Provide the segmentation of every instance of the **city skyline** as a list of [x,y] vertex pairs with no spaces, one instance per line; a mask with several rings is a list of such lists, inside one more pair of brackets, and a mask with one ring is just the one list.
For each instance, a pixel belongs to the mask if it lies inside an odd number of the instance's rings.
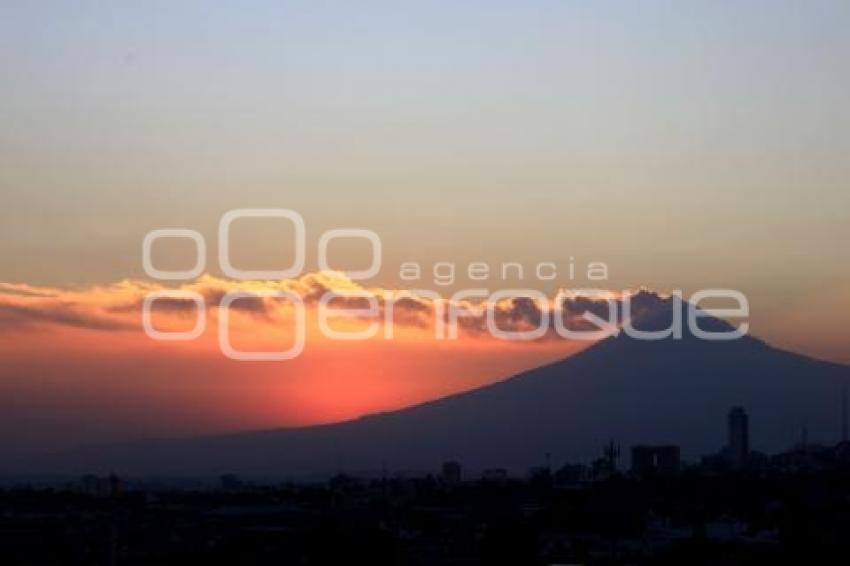
[[222,0],[47,0],[2,0],[0,7],[0,532],[3,565],[123,564],[574,564],[615,566],[833,563],[850,550],[850,331],[850,0],[468,0]]
[[[486,317],[464,322],[455,341],[434,340],[434,299],[404,303],[393,337],[347,343],[307,327],[305,355],[287,362],[235,362],[220,349],[220,305],[233,290],[293,290],[312,300],[320,290],[426,290],[448,296],[462,289],[528,289],[545,299],[502,298],[492,318],[514,331],[534,327],[558,289],[596,288],[611,296],[663,297],[679,289],[686,299],[704,289],[731,289],[746,297],[748,334],[776,348],[839,364],[849,364],[850,264],[843,244],[850,236],[849,163],[850,9],[845,2],[746,2],[734,7],[707,1],[585,4],[555,1],[412,5],[250,1],[238,6],[196,2],[101,6],[87,1],[52,4],[48,11],[23,1],[4,6],[0,146],[0,357],[0,440],[16,453],[49,452],[82,444],[324,424],[410,407],[499,383],[507,378],[590,351],[603,341],[559,340],[547,331],[537,340],[509,342],[491,339]],[[304,264],[297,274],[268,281],[234,281],[221,262],[220,220],[239,209],[288,209],[304,218]],[[240,270],[277,270],[294,258],[293,229],[278,218],[252,218],[233,221],[227,256]],[[229,337],[235,351],[275,350],[291,339],[288,312],[270,299],[233,303]],[[323,235],[338,229],[366,229],[381,241],[381,268],[363,281],[319,270]],[[145,265],[145,238],[159,229],[195,230],[206,248],[199,259],[189,238],[157,241],[149,252],[158,270],[185,270],[199,260],[200,271],[186,281],[154,279]],[[190,331],[205,313],[197,341],[158,341],[145,334],[145,297],[174,288],[196,293],[197,302],[160,300],[148,322],[170,331]],[[343,270],[364,269],[371,253],[361,241],[339,239],[330,262]],[[566,318],[602,307],[576,300]],[[418,277],[404,276],[410,264],[420,269]]]

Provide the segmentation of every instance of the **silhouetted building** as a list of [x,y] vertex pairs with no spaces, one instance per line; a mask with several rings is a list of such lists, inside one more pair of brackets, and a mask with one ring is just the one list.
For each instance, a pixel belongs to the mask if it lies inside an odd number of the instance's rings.
[[620,455],[620,447],[611,440],[603,449],[603,457],[594,461],[592,465],[592,472],[594,479],[601,480],[606,479],[617,473],[617,461]]
[[560,485],[570,485],[584,482],[590,479],[590,471],[586,465],[580,464],[566,464],[555,473],[555,482]]
[[665,446],[636,446],[632,448],[631,453],[632,462],[631,467],[631,473],[637,477],[658,476],[669,477],[677,475],[680,470],[680,447],[672,445]]
[[729,411],[728,422],[728,444],[726,452],[731,469],[740,469],[745,466],[749,452],[749,441],[748,416],[742,407],[734,407]]
[[113,473],[108,478],[110,489],[110,496],[114,498],[121,496],[122,486],[121,481],[119,477]]
[[446,484],[453,485],[460,483],[461,479],[461,465],[455,461],[448,461],[443,464],[442,469],[442,479]]
[[225,474],[220,477],[220,486],[222,490],[229,491],[240,489],[242,487],[242,483],[240,479],[234,474]]
[[552,484],[553,477],[551,469],[547,466],[537,466],[529,469],[528,474],[528,482],[533,485],[540,486],[548,486]]
[[485,469],[482,474],[482,479],[486,481],[502,482],[507,480],[508,478],[507,470],[502,468],[495,468],[491,469]]
[[81,478],[81,487],[83,493],[100,497],[104,497],[108,496],[115,497],[120,496],[121,492],[121,482],[117,475],[112,474],[106,477],[102,477],[90,474]]

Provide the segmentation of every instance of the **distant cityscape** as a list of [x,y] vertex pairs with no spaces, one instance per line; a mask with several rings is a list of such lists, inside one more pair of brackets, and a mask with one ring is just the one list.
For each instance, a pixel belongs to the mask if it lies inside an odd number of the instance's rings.
[[[727,426],[728,440],[718,453],[703,456],[698,464],[688,465],[682,461],[680,447],[675,445],[638,445],[631,447],[631,463],[627,474],[635,478],[674,477],[686,471],[704,474],[721,474],[726,473],[745,474],[755,477],[767,475],[850,469],[850,446],[847,435],[847,405],[845,396],[842,418],[842,440],[833,446],[809,442],[806,427],[802,426],[800,441],[782,452],[770,456],[750,448],[749,417],[744,407],[737,406],[729,409]],[[556,481],[567,483],[605,479],[619,472],[618,464],[620,450],[613,440],[603,450],[603,455],[589,466],[581,464],[566,464],[554,473]],[[495,470],[484,475],[498,474]]]
[[[606,480],[616,476],[622,476],[636,479],[675,478],[685,473],[707,475],[734,474],[755,477],[823,471],[850,470],[850,443],[847,436],[847,405],[845,394],[842,417],[842,440],[833,446],[809,442],[806,427],[802,427],[799,442],[780,453],[768,455],[750,448],[749,417],[744,407],[736,406],[730,409],[727,418],[727,443],[716,453],[702,456],[698,463],[688,464],[681,458],[681,448],[676,445],[635,445],[630,448],[630,465],[621,465],[621,448],[614,439],[602,448],[600,457],[589,463],[567,463],[553,468],[550,454],[544,454],[545,464],[529,468],[524,479],[537,480],[547,476],[558,486]],[[235,474],[222,474],[217,485],[201,479],[131,479],[127,482],[115,475],[99,476],[89,474],[76,481],[52,481],[55,487],[96,495],[108,495],[129,486],[133,489],[190,488],[231,490],[248,486],[274,484],[272,480],[253,479],[245,481]],[[448,485],[456,485],[466,481],[504,481],[522,479],[511,475],[505,468],[490,468],[473,477],[465,476],[462,462],[451,460],[443,463],[439,474],[401,472],[393,474],[385,470],[381,479],[386,480],[388,475],[396,479],[407,479],[432,477]],[[345,477],[352,481],[361,476],[340,471],[336,477]],[[288,480],[297,483],[312,483],[308,481]],[[360,480],[375,479],[364,475]]]
[[620,466],[621,450],[614,440],[601,448],[601,456],[593,462],[552,466],[549,455],[523,477],[511,477],[505,469],[490,469],[467,478],[461,462],[445,461],[438,473],[406,477],[388,474],[378,479],[339,474],[326,481],[267,483],[224,474],[214,484],[200,479],[145,479],[90,475],[49,485],[20,483],[0,490],[0,547],[6,564],[150,564],[204,561],[211,564],[272,562],[291,564],[363,563],[378,564],[734,564],[768,561],[774,564],[827,563],[827,558],[850,548],[850,446],[846,438],[846,402],[842,441],[832,447],[809,443],[804,429],[799,443],[771,457],[750,449],[749,417],[744,407],[734,407],[727,413],[727,445],[694,464],[683,463],[678,445],[638,445],[630,447],[630,466]]

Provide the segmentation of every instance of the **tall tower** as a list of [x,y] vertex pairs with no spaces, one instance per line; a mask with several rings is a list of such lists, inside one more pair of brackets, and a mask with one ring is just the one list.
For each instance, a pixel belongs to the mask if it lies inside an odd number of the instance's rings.
[[605,448],[603,452],[605,461],[609,472],[612,473],[616,472],[617,468],[617,463],[620,453],[620,449],[618,445],[615,445],[613,438]]
[[846,386],[843,388],[842,395],[842,443],[846,443],[848,440],[848,409],[847,390]]
[[749,452],[749,442],[748,417],[743,407],[733,407],[730,411],[728,417],[728,455],[730,464],[733,469],[741,469],[746,462]]

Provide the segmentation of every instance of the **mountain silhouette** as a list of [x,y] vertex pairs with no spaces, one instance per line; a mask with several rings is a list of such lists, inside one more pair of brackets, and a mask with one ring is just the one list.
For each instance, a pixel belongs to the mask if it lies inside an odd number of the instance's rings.
[[[850,380],[850,367],[821,361],[777,349],[749,335],[733,341],[701,341],[686,331],[680,340],[643,341],[622,334],[603,340],[578,354],[491,385],[397,411],[371,415],[336,424],[171,440],[161,440],[86,449],[46,458],[29,466],[70,473],[114,471],[121,474],[196,475],[237,474],[298,477],[339,472],[434,471],[445,460],[458,460],[470,473],[497,467],[519,472],[543,462],[547,452],[555,463],[587,461],[600,455],[602,446],[612,439],[626,449],[635,444],[677,444],[686,459],[718,451],[726,441],[726,414],[731,406],[743,405],[750,416],[752,449],[770,453],[787,448],[798,441],[802,425],[807,427],[812,442],[834,443],[840,439],[841,391]],[[634,306],[642,314],[636,327],[644,330],[667,328],[671,318],[671,300],[643,292]],[[702,329],[717,331],[731,328],[726,322],[706,316],[700,323]]]

